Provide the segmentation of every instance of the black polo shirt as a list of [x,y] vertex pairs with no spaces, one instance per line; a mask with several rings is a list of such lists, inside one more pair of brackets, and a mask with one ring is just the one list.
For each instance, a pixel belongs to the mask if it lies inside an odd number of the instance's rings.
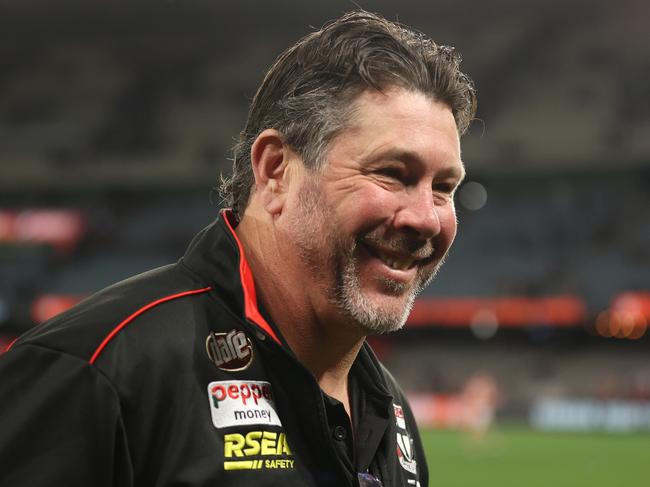
[[0,359],[0,485],[128,487],[185,485],[194,487],[263,486],[327,487],[358,486],[357,473],[369,471],[381,480],[384,487],[427,486],[428,471],[415,421],[402,390],[364,342],[350,371],[351,423],[341,405],[326,397],[311,373],[299,362],[277,330],[259,313],[254,279],[227,213],[196,236],[181,261],[127,280],[100,291],[73,308],[20,337]]
[[[343,403],[322,391],[323,402],[326,413],[328,425],[336,452],[339,460],[344,467],[351,483],[356,479],[358,473],[370,473],[380,479],[380,471],[373,464],[374,455],[389,425],[393,397],[377,385],[383,383],[375,365],[363,347],[351,367],[348,379],[348,391],[351,409],[351,419],[345,409]],[[259,310],[284,346],[289,349],[288,343],[262,303],[258,303]]]
[[342,403],[336,399],[324,393],[323,395],[329,426],[339,459],[350,477],[354,478],[360,472],[369,472],[380,479],[380,473],[373,463],[374,457],[380,443],[385,434],[389,424],[389,409],[391,405],[392,397],[388,395],[377,387],[377,381],[376,372],[369,366],[365,353],[361,353],[353,365],[350,372],[348,387],[352,416],[351,421]]

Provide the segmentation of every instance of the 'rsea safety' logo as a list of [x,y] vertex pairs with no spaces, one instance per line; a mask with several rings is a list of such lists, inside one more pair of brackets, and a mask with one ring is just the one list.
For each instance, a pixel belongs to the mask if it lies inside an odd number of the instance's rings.
[[284,432],[260,430],[261,431],[250,431],[246,434],[232,433],[224,435],[224,470],[280,469],[294,469],[294,460]]
[[256,425],[270,425],[281,426],[281,422],[276,410],[272,394],[270,382],[262,381],[215,381],[208,384],[208,394],[213,424],[217,428],[221,428],[233,426]]
[[206,340],[206,348],[208,356],[213,363],[220,369],[226,371],[240,371],[246,369],[251,364],[253,357],[253,348],[250,340],[243,331],[235,330],[231,330],[230,332],[224,333],[210,333]]

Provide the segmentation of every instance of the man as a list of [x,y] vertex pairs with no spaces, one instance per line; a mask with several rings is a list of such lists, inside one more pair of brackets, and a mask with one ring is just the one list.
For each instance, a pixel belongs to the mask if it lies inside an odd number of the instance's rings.
[[401,390],[364,341],[366,335],[393,331],[403,326],[416,295],[436,273],[457,232],[453,195],[464,175],[458,140],[475,113],[475,95],[471,82],[458,69],[459,59],[451,50],[369,12],[350,13],[303,39],[282,54],[269,71],[253,101],[247,124],[236,147],[233,176],[222,184],[223,197],[232,210],[224,210],[217,221],[195,237],[184,257],[177,263],[114,285],[20,338],[0,360],[0,485],[190,486],[267,485],[343,486],[348,485],[427,486],[428,471],[416,425]]

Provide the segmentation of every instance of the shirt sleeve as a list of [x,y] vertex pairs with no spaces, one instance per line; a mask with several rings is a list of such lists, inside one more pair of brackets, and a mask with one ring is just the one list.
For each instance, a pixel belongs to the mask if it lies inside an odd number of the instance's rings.
[[120,409],[119,399],[111,383],[93,366],[73,356],[36,345],[26,344],[17,346],[0,357],[0,485],[27,486],[33,487],[66,485],[87,486],[133,486],[133,477]]

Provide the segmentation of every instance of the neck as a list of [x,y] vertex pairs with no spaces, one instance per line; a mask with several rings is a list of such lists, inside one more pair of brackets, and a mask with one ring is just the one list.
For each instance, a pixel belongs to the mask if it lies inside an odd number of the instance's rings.
[[288,265],[296,260],[295,250],[284,248],[273,229],[273,221],[265,221],[266,214],[256,215],[248,210],[236,230],[243,247],[247,261],[255,278],[257,295],[298,359],[315,377],[323,391],[342,402],[349,414],[348,375],[365,337],[354,324],[343,321],[327,302],[310,299],[309,292],[313,287],[309,272],[299,265]]

